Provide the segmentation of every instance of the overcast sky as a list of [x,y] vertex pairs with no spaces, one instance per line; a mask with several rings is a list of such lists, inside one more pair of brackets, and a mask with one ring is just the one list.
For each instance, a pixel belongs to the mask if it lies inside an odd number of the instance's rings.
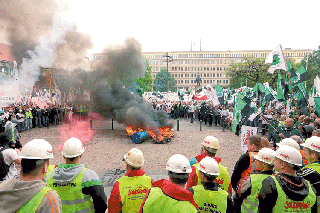
[[316,49],[320,44],[319,16],[320,0],[312,0],[299,1],[293,0],[270,0],[266,1],[252,0],[202,0],[196,1],[164,0],[160,1],[140,0],[119,0],[115,1],[93,0],[68,0],[70,9],[66,19],[77,24],[82,32],[90,34],[95,47],[89,53],[98,53],[108,45],[116,43],[121,43],[128,37],[134,37],[143,45],[143,52],[190,51],[191,39],[197,43],[193,50],[199,50],[199,42],[201,38],[203,51],[238,50],[271,50],[281,43],[283,48],[302,49]]

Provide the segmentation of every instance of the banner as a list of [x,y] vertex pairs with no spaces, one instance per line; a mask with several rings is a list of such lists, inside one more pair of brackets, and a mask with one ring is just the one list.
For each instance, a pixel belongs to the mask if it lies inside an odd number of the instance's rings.
[[254,127],[246,126],[243,125],[241,128],[241,149],[244,153],[248,150],[247,146],[248,142],[248,137],[252,135],[256,135],[257,133],[257,131],[258,127]]
[[7,105],[15,103],[17,100],[18,95],[18,91],[17,87],[13,85],[14,86],[1,86],[0,84],[0,107],[3,106],[7,106]]

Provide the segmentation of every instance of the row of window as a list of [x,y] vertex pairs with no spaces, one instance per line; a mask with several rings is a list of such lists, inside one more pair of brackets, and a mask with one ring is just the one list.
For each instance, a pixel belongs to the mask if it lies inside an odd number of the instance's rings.
[[[227,67],[169,67],[169,71],[216,71],[214,70],[220,71],[224,70],[225,72],[226,68]],[[152,70],[153,71],[155,72],[160,71],[161,67],[153,67]]]
[[[208,53],[198,53],[178,54],[170,53],[168,54],[174,58],[219,58],[223,57],[234,58],[255,57],[260,58],[264,58],[268,56],[268,54],[272,51],[267,51],[269,52],[251,53],[233,53],[229,52],[225,53],[218,53],[212,54]],[[302,57],[308,54],[310,52],[298,52],[294,51],[296,52],[284,52],[284,55],[288,57],[294,57],[294,56],[298,57]],[[164,55],[158,54],[145,54],[142,56],[147,59],[164,58]]]
[[[169,64],[226,64],[238,62],[241,62],[241,60],[174,60]],[[155,65],[166,65],[166,61],[164,59],[163,61],[159,60],[149,60],[148,62],[150,66]]]
[[[203,73],[202,75],[202,73],[198,75],[201,77],[220,77],[224,76],[222,77],[226,76],[223,74],[222,76],[222,73]],[[172,77],[190,77],[190,74],[172,74]],[[197,74],[191,74],[191,77],[197,77]]]
[[[229,82],[228,80],[204,80],[204,84],[212,83],[216,83],[214,82],[217,81],[217,84],[221,83],[226,84],[230,83]],[[176,83],[179,84],[184,84],[182,83],[188,84],[190,81],[188,80],[176,80]],[[193,84],[197,83],[193,80],[191,80],[192,85]]]

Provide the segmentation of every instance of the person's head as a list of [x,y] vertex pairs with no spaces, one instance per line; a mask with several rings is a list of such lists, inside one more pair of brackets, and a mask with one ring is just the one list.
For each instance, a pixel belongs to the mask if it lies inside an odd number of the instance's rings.
[[255,165],[259,170],[263,172],[264,171],[273,170],[273,162],[275,157],[274,156],[274,152],[272,149],[268,148],[262,148],[258,153],[257,155],[254,155],[254,158],[256,162]]
[[270,148],[271,146],[271,145],[267,138],[261,137],[261,143],[263,148]]
[[35,139],[31,141],[24,145],[20,153],[19,158],[21,158],[21,171],[20,175],[22,179],[27,178],[35,180],[41,180],[43,179],[45,174],[46,174],[49,163],[49,158],[53,158],[52,147],[48,142],[42,139]]
[[142,151],[136,148],[134,148],[130,150],[124,155],[123,160],[124,161],[126,162],[126,166],[127,170],[138,170],[143,166],[145,161],[144,162],[144,157]]
[[183,187],[186,183],[188,181],[189,175],[190,174],[192,170],[190,166],[189,160],[184,156],[179,154],[176,154],[169,158],[166,165],[166,170],[168,171],[169,179],[172,183],[179,185]]
[[259,136],[255,135],[252,135],[247,138],[248,144],[247,142],[248,151],[251,152],[260,150],[262,147],[261,138]]
[[303,123],[305,118],[308,116],[304,115],[301,115],[298,119],[298,121],[299,125]]
[[80,158],[81,158],[84,151],[84,148],[82,143],[79,139],[72,137],[65,142],[63,146],[62,154],[65,159],[67,164],[79,164]]
[[306,142],[300,145],[303,146],[304,153],[305,155],[305,159],[309,162],[319,161],[320,157],[320,137],[314,136],[310,138],[309,138],[305,141]]
[[296,149],[292,147],[287,145],[283,145],[283,146],[276,150],[275,154],[274,165],[275,170],[281,173],[295,175],[295,171],[299,170],[302,165],[302,156],[300,152]]
[[8,147],[11,139],[9,134],[7,133],[1,133],[0,136],[0,147]]
[[205,154],[213,157],[215,156],[217,151],[220,147],[219,145],[219,141],[216,137],[212,136],[207,136],[203,141],[202,143],[201,154]]
[[294,148],[299,151],[300,150],[300,146],[294,139],[290,138],[286,138],[282,140],[278,143],[277,144],[277,145],[279,148],[285,145],[290,146]]
[[198,171],[199,169],[199,177],[202,181],[207,182],[213,182],[220,173],[219,166],[217,162],[213,158],[209,157],[205,157],[200,161],[198,166],[197,167]]
[[291,118],[287,118],[285,121],[285,126],[288,127],[292,127],[294,124],[294,120]]
[[312,132],[312,136],[315,136],[320,137],[320,129],[317,129]]
[[296,135],[294,135],[290,137],[292,139],[296,141],[299,145],[303,142],[300,136]]

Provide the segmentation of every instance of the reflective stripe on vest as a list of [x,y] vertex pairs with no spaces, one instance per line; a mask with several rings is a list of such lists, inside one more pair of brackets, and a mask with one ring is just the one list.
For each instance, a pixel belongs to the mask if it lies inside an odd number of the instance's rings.
[[[320,173],[320,164],[318,163],[314,163],[310,164],[304,167],[305,168],[311,168],[315,170],[319,173]],[[317,200],[318,212],[320,212],[320,196],[317,196]]]
[[195,206],[188,201],[183,201],[172,198],[163,193],[162,189],[157,187],[153,187],[150,191],[146,200],[143,206],[143,211],[141,212],[159,213],[170,212],[197,213],[198,211]]
[[[225,191],[229,191],[228,190],[230,183],[230,177],[227,171],[227,168],[219,164],[220,175],[218,175],[214,182],[218,183],[219,184],[219,188]],[[193,165],[196,169],[196,173],[198,178],[198,182],[197,185],[201,185],[201,181],[199,177],[199,169],[198,171],[197,167],[199,164],[199,162],[194,165]]]
[[51,187],[45,186],[27,203],[21,208],[16,212],[19,213],[32,213],[37,211],[35,210],[37,210],[45,195],[48,191],[52,191]]
[[277,191],[278,193],[278,197],[275,205],[273,209],[274,209],[278,212],[305,212],[311,213],[311,209],[314,204],[315,204],[316,200],[316,196],[311,187],[311,184],[307,181],[306,181],[308,185],[309,189],[309,191],[308,195],[304,200],[300,201],[294,201],[290,199],[287,198],[287,196],[282,189],[275,177],[276,176],[271,176],[276,184]]
[[62,183],[55,182],[52,177],[52,172],[47,182],[47,183],[51,188],[57,192],[61,199],[62,208],[62,212],[74,212],[81,213],[90,212],[94,212],[94,207],[92,197],[84,194],[82,192],[82,181],[84,173],[84,172],[88,168],[84,168],[79,174],[78,176],[71,181],[70,182]]
[[258,212],[258,206],[259,204],[258,195],[262,186],[262,182],[263,180],[272,175],[258,174],[253,174],[250,176],[251,180],[252,187],[251,189],[251,193],[243,202],[241,208],[241,212],[250,212],[250,213],[254,212]]
[[119,189],[121,198],[122,206],[122,212],[126,213],[127,212],[139,212],[141,205],[146,194],[152,186],[151,177],[144,175],[140,176],[136,176],[132,177],[125,176],[121,178],[118,180],[119,184]]
[[225,213],[227,208],[227,201],[228,193],[222,189],[218,189],[218,191],[205,190],[203,186],[204,185],[199,185],[192,187],[194,191],[194,199],[196,203],[199,207],[199,211],[200,213],[205,212],[218,212]]

